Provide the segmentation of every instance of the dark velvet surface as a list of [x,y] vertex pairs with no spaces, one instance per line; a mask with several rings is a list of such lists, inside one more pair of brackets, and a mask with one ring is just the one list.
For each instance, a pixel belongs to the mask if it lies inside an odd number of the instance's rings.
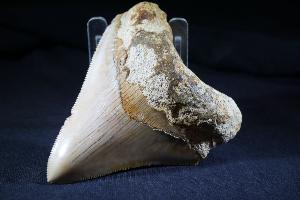
[[[211,151],[207,158],[197,166],[166,166],[135,169],[84,182],[62,185],[51,185],[46,182],[46,172],[47,160],[54,141],[78,94],[88,66],[85,31],[85,23],[89,17],[97,15],[106,15],[111,18],[115,14],[125,10],[133,4],[119,4],[114,7],[107,3],[101,7],[76,5],[20,6],[7,5],[1,7],[0,27],[1,31],[0,62],[0,199],[300,199],[300,81],[299,77],[300,63],[300,40],[297,24],[274,15],[270,17],[257,14],[260,10],[242,9],[238,14],[232,7],[229,14],[224,11],[217,12],[209,6],[199,9],[204,12],[197,17],[186,10],[164,4],[160,6],[173,16],[186,16],[190,22],[190,44],[191,69],[205,82],[234,98],[243,113],[243,122],[241,130],[234,140]],[[252,13],[251,20],[243,18]]]

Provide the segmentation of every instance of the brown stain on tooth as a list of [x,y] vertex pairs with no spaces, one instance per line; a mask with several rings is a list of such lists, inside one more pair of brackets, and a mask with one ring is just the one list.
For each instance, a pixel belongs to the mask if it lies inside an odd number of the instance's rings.
[[133,16],[136,20],[136,23],[140,23],[144,20],[153,20],[155,17],[156,16],[155,12],[152,12],[144,9],[140,9],[139,11],[138,9],[137,15]]

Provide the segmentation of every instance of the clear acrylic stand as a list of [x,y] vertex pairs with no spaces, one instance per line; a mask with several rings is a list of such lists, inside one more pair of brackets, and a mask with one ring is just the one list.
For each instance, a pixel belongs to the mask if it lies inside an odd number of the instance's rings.
[[87,23],[87,30],[88,44],[89,58],[89,62],[91,62],[92,56],[94,52],[96,49],[97,45],[99,42],[107,26],[107,22],[105,18],[101,17],[91,17]]
[[188,24],[187,20],[183,18],[178,18],[176,17],[169,20],[169,23],[172,29],[173,35],[173,41],[174,45],[184,64],[188,67]]
[[[170,19],[169,22],[173,32],[173,42],[176,49],[178,53],[182,59],[185,65],[188,67],[188,22],[183,18],[176,18],[178,17]],[[87,32],[88,42],[89,60],[91,63],[92,56],[97,46],[97,45],[101,38],[107,26],[107,22],[105,18],[103,17],[92,17],[87,23]]]

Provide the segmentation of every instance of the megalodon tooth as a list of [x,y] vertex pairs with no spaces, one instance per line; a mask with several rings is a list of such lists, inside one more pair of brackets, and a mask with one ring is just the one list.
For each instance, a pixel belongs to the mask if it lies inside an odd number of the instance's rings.
[[106,30],[94,54],[84,82],[78,97],[71,111],[71,116],[67,118],[56,140],[49,157],[47,169],[47,181],[53,183],[68,183],[103,176],[115,172],[143,166],[160,165],[173,165],[196,164],[207,156],[210,150],[219,144],[227,142],[234,137],[241,127],[242,115],[234,100],[204,83],[189,69],[184,65],[173,45],[172,31],[166,19],[166,14],[154,3],[143,2],[136,5],[126,12],[116,16]]

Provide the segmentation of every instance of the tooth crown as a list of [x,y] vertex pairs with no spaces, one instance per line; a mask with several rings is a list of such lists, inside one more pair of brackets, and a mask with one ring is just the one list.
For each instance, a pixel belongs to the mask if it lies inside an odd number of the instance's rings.
[[94,54],[84,82],[76,102],[71,111],[71,116],[67,118],[56,140],[49,157],[47,169],[47,178],[48,182],[62,183],[78,181],[105,175],[119,171],[141,166],[158,165],[196,164],[209,153],[210,149],[221,143],[226,142],[233,138],[240,128],[242,116],[235,102],[229,97],[217,91],[203,82],[183,64],[172,43],[172,31],[166,20],[166,15],[156,4],[144,2],[136,5],[127,12],[117,16],[106,30]]

